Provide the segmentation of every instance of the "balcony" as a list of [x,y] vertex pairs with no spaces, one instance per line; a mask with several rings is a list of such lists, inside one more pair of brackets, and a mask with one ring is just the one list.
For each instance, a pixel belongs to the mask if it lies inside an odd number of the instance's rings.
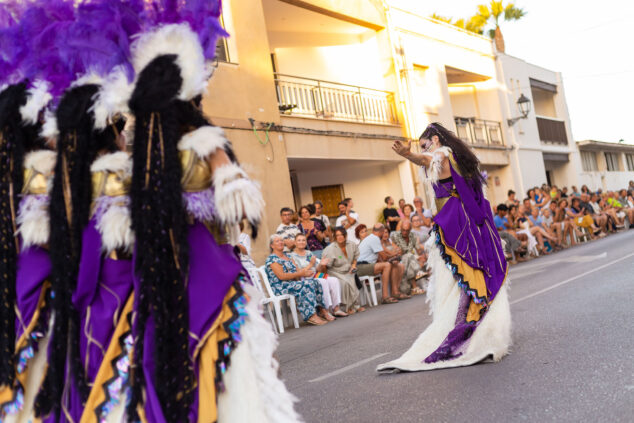
[[565,122],[561,120],[537,116],[536,116],[540,140],[543,142],[564,145],[568,145],[568,140],[565,126]]
[[275,73],[276,90],[280,112],[284,115],[307,117],[332,120],[382,124],[398,124],[393,93],[389,92],[330,82],[280,74]]
[[457,134],[460,139],[470,145],[482,147],[504,147],[502,135],[501,122],[473,118],[459,117],[454,117],[455,124],[457,129]]

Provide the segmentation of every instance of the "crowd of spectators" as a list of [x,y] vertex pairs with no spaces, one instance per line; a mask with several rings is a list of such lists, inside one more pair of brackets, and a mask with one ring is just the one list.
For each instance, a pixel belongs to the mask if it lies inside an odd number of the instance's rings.
[[[392,304],[424,293],[422,282],[427,275],[426,266],[427,257],[423,247],[433,227],[432,211],[425,208],[420,197],[414,198],[411,205],[401,198],[397,205],[391,195],[384,198],[385,205],[377,222],[369,225],[362,223],[350,197],[338,203],[339,215],[334,220],[323,214],[324,207],[320,201],[300,207],[297,213],[287,206],[280,210],[280,223],[275,234],[270,239],[270,254],[266,261],[265,268],[272,289],[276,295],[291,293],[295,295],[302,318],[309,324],[322,325],[334,319],[365,311],[360,302],[361,277],[380,275],[382,283],[381,303]],[[543,185],[529,189],[521,201],[514,191],[509,189],[507,200],[493,208],[494,222],[502,240],[506,256],[511,263],[549,254],[585,241],[604,237],[621,229],[634,228],[634,180],[628,187],[619,191],[591,191],[585,184],[581,189]],[[251,245],[245,233],[240,236],[240,253],[245,265],[254,266],[249,258]]]

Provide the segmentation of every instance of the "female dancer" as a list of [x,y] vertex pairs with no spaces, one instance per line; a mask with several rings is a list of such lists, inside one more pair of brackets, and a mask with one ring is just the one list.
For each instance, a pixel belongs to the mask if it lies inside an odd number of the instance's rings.
[[507,353],[511,342],[511,324],[506,279],[507,266],[500,240],[494,225],[490,206],[483,193],[483,178],[479,170],[479,162],[467,145],[438,123],[431,123],[420,137],[424,153],[411,153],[409,144],[395,142],[393,148],[395,152],[418,165],[424,166],[435,192],[437,213],[434,217],[434,228],[426,246],[429,253],[428,265],[433,270],[427,293],[433,319],[432,323],[399,359],[377,366],[379,372],[418,371],[471,365],[489,358],[498,361]]

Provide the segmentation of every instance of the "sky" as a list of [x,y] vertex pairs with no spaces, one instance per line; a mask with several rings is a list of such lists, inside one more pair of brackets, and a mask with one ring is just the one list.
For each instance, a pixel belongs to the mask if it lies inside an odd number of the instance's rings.
[[[518,0],[514,3],[528,12],[520,21],[502,22],[500,26],[505,40],[506,53],[542,67],[562,73],[566,97],[575,141],[590,139],[602,141],[617,142],[622,139],[634,145],[634,25],[634,0]],[[473,16],[478,4],[488,4],[487,0],[401,0],[425,15],[435,14],[456,18]]]

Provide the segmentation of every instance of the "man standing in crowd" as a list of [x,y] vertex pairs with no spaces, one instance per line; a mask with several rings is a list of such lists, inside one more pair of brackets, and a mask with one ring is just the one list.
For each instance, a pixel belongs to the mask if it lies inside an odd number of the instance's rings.
[[347,239],[356,243],[359,244],[359,241],[356,236],[355,230],[359,223],[359,215],[351,209],[353,204],[351,199],[346,199],[338,204],[340,215],[336,221],[336,226],[342,226],[346,229],[347,233]]
[[287,207],[283,207],[280,212],[281,220],[281,224],[277,227],[276,234],[282,237],[285,246],[283,250],[287,252],[290,251],[294,248],[295,244],[294,240],[296,235],[301,232],[297,225],[293,224],[292,220],[294,212],[291,208]]
[[[382,288],[383,304],[390,304],[398,302],[398,299],[410,298],[408,296],[400,294],[399,285],[404,273],[404,267],[401,263],[397,252],[390,253],[384,250],[381,242],[381,238],[385,229],[384,225],[377,223],[374,226],[370,235],[363,239],[359,246],[359,250],[360,254],[357,263],[358,276],[367,276],[382,275]],[[391,287],[392,296],[390,298],[388,289]]]
[[326,237],[326,242],[329,242],[332,237],[331,225],[329,217],[323,214],[323,204],[321,201],[317,201],[314,203],[315,209],[315,218],[321,221],[324,225],[326,229],[324,233]]
[[398,211],[394,207],[394,201],[392,197],[388,196],[384,200],[386,206],[383,210],[383,216],[386,224],[390,232],[395,232],[397,227],[399,220],[400,222],[400,217]]
[[425,227],[429,227],[431,230],[432,224],[432,219],[433,215],[430,209],[424,208],[422,198],[417,196],[413,199],[414,206],[414,210],[409,218],[411,219],[415,216],[419,216],[421,220],[421,224]]

